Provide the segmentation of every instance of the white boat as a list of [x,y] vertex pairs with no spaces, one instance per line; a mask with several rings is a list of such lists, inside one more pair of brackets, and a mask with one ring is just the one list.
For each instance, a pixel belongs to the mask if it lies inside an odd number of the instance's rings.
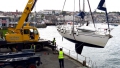
[[[84,26],[80,27],[79,25],[74,25],[74,31],[73,29],[73,25],[58,25],[57,28],[57,30],[61,36],[70,41],[77,44],[75,44],[76,50],[76,52],[80,54],[81,54],[83,47],[83,46],[96,47],[100,48],[104,48],[110,38],[112,37],[109,33],[107,28],[106,27],[102,28],[98,28],[96,29],[90,26]],[[115,28],[112,28],[109,30],[113,30]],[[104,25],[102,26],[107,26],[105,25]]]
[[65,38],[68,39],[73,42],[77,43],[78,41],[78,43],[81,42],[90,44],[96,47],[105,47],[105,46],[108,41],[110,37],[109,32],[108,34],[107,28],[100,28],[96,29],[92,27],[88,26],[84,26],[80,27],[79,25],[74,25],[74,32],[72,32],[73,28],[73,25],[59,25],[57,28],[57,29],[60,34],[61,35]]
[[[61,36],[72,42],[76,43],[75,48],[77,53],[81,54],[83,47],[84,46],[96,47],[100,47],[104,48],[108,41],[112,36],[111,37],[110,32],[113,28],[114,27],[110,26],[110,24],[108,29],[107,25],[108,26],[107,24],[102,24],[104,23],[98,24],[96,24],[96,29],[91,22],[88,26],[88,23],[84,24],[83,26],[77,25],[73,25],[69,24],[65,25],[58,25],[57,28],[58,31]],[[103,3],[103,0],[99,1],[101,2],[102,1]],[[101,6],[100,3],[99,6]],[[111,29],[110,27],[111,27],[112,27]]]

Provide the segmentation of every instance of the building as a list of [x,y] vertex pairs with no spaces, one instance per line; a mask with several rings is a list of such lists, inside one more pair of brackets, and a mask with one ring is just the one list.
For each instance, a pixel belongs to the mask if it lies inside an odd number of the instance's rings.
[[9,16],[0,16],[0,27],[8,27],[9,26],[10,18]]

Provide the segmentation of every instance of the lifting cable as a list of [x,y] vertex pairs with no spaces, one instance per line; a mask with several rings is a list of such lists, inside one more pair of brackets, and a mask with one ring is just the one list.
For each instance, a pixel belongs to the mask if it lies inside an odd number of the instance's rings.
[[[36,6],[35,4],[34,11],[34,18],[35,22],[37,22],[36,17],[37,13],[36,10]],[[36,25],[36,23],[34,23],[34,28]]]
[[73,16],[73,26],[72,33],[75,40],[76,40],[74,34],[74,28],[75,18],[74,20],[75,14],[74,16],[75,10],[75,0],[74,1],[74,5]]
[[62,12],[63,12],[65,6],[66,0],[65,0],[63,5]]
[[[63,12],[65,6],[66,0],[65,0],[63,5],[62,12],[63,17],[64,17]],[[62,42],[63,40],[63,35],[62,37]],[[65,18],[64,19],[65,21]],[[64,22],[63,21],[63,23],[64,23]]]

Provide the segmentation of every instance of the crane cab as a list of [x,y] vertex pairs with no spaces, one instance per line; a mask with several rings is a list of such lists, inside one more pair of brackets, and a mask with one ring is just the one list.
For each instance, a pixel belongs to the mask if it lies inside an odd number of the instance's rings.
[[21,29],[17,30],[17,32],[14,32],[14,29],[10,28],[9,31],[5,36],[6,41],[9,42],[24,42],[29,41],[34,42],[39,40],[39,33],[36,27],[29,26],[28,24]]
[[39,39],[39,33],[37,29],[37,28],[30,26],[24,26],[23,31],[22,29],[23,41],[38,41]]

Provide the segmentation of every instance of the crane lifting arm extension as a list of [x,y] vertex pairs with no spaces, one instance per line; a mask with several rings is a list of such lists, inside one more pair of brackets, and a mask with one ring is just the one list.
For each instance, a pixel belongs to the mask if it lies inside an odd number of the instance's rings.
[[15,29],[16,30],[21,29],[25,21],[26,23],[28,20],[29,15],[33,9],[37,1],[38,0],[29,0],[21,16],[20,20],[19,20],[17,25]]

